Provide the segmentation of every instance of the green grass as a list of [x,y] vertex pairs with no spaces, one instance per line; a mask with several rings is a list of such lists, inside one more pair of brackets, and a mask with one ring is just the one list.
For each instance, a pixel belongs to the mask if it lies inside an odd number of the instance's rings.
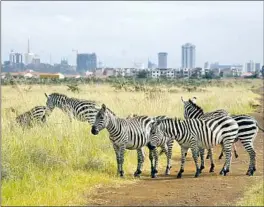
[[255,185],[248,191],[246,191],[244,196],[237,204],[237,206],[264,206],[264,187],[263,180],[261,180],[261,182]]
[[[75,97],[98,101],[99,104],[104,103],[118,115],[124,117],[132,113],[151,115],[163,115],[183,117],[183,107],[180,96],[186,99],[194,96],[198,98],[197,103],[207,111],[223,108],[234,114],[254,112],[250,103],[260,97],[250,91],[253,85],[257,87],[261,84],[258,80],[238,83],[232,87],[205,87],[206,92],[184,92],[180,87],[171,87],[176,93],[167,92],[165,86],[161,86],[162,93],[145,94],[144,92],[117,92],[107,85],[80,85],[81,91],[78,95],[68,92],[66,86],[34,86],[29,92],[25,92],[22,85],[19,91],[16,87],[2,86],[2,195],[2,205],[85,205],[88,198],[98,185],[123,185],[138,182],[131,176],[136,169],[137,156],[135,151],[126,151],[125,162],[124,166],[126,179],[119,179],[116,174],[116,160],[114,151],[108,137],[108,133],[104,130],[97,136],[93,136],[90,132],[91,127],[86,123],[75,121],[70,123],[68,117],[56,108],[49,118],[47,126],[38,126],[25,132],[14,124],[15,115],[10,111],[10,107],[14,107],[18,112],[22,113],[37,105],[45,105],[46,100],[44,93],[60,92]],[[148,150],[144,150],[146,156],[143,171],[148,177],[150,173],[150,164],[148,160]],[[165,172],[165,156],[163,155],[160,162],[159,173]],[[179,150],[175,144],[173,156],[179,156]]]

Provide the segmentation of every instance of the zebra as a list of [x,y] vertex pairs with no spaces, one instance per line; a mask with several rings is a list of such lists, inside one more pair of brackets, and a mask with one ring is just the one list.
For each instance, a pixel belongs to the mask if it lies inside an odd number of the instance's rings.
[[[249,153],[250,160],[250,164],[248,170],[246,174],[251,176],[252,175],[253,175],[256,170],[255,165],[254,166],[255,161],[256,153],[254,149],[253,143],[257,135],[259,129],[262,131],[264,131],[258,124],[258,122],[252,117],[251,116],[242,114],[243,115],[231,115],[231,119],[232,117],[237,123],[239,128],[238,131],[237,137],[234,142],[233,147],[236,157],[238,157],[237,153],[236,152],[236,148],[234,144],[239,140],[240,140],[243,145],[248,153]],[[193,99],[185,102],[182,100],[184,104],[184,108],[186,117],[193,118],[200,118],[206,115],[208,113],[204,114],[203,115],[203,110],[198,106],[196,104],[196,97],[193,97]],[[212,159],[212,152],[208,150],[209,157]],[[219,157],[219,159],[221,159],[223,155],[223,148],[222,151]]]
[[[229,115],[229,114],[226,110],[222,109],[221,109],[211,112],[204,113],[203,109],[197,105],[196,104],[196,97],[193,97],[193,99],[185,102],[181,96],[181,99],[184,105],[184,115],[185,119],[196,118],[209,118],[212,116],[225,115]],[[233,145],[233,150],[236,158],[238,158],[238,156],[235,143]],[[212,153],[209,149],[206,159],[209,159],[210,157],[209,155]],[[220,155],[219,158],[220,159],[221,159],[223,155],[223,147]]]
[[95,101],[90,101],[82,99],[72,98],[69,97],[63,94],[55,93],[48,95],[45,92],[45,95],[47,99],[46,104],[49,108],[53,109],[56,107],[60,108],[61,110],[69,116],[70,122],[72,122],[72,119],[76,119],[76,120],[84,122],[88,122],[91,126],[94,122],[95,118],[95,116],[99,110],[99,108],[96,103]]
[[[123,165],[124,161],[124,155],[125,149],[132,150],[137,150],[138,162],[137,169],[134,173],[134,177],[140,177],[142,170],[144,159],[144,154],[143,147],[146,146],[149,140],[150,124],[154,122],[153,118],[146,116],[141,116],[126,118],[120,118],[116,116],[114,112],[107,108],[105,104],[102,104],[101,108],[97,114],[95,120],[94,124],[92,126],[91,133],[94,135],[98,135],[99,132],[105,128],[106,128],[110,135],[109,138],[113,145],[114,150],[116,155],[117,163],[117,172],[122,178],[124,175]],[[149,158],[151,162],[151,177],[154,178],[156,177],[158,172],[156,166],[157,166],[158,158],[157,150],[155,149],[149,151]],[[153,162],[153,157],[155,160],[155,165]]]
[[[165,175],[169,175],[170,173],[171,168],[172,168],[171,164],[172,154],[172,150],[174,142],[174,140],[173,139],[169,139],[162,135],[157,143],[157,147],[161,147],[161,151],[160,151],[159,155],[163,155],[161,154],[165,153],[167,160],[167,164],[165,172]],[[165,119],[170,117],[168,117],[163,115],[161,116],[157,116],[153,117],[154,121],[159,120]],[[136,117],[140,115],[134,114],[132,114],[127,117],[127,118]]]
[[194,161],[196,166],[196,170],[195,177],[199,176],[201,172],[198,163],[198,157],[200,151],[202,157],[203,150],[204,148],[209,149],[219,144],[223,144],[224,149],[226,154],[226,160],[220,174],[226,176],[229,171],[230,166],[231,162],[231,150],[232,144],[236,137],[238,130],[238,124],[229,116],[216,116],[211,119],[190,119],[182,120],[169,118],[169,119],[158,120],[151,125],[150,138],[149,146],[151,150],[155,149],[157,141],[161,135],[168,137],[177,141],[181,147],[181,167],[179,172],[176,178],[181,178],[184,171],[184,166],[187,152],[189,148],[191,148]]
[[[46,106],[36,106],[34,107],[28,111],[24,112],[26,113],[21,114],[16,117],[16,121],[20,126],[24,128],[29,127],[29,128],[34,126],[35,124],[46,123],[46,117],[50,115],[52,111],[53,110]],[[15,113],[17,113],[17,111],[13,108],[11,108],[11,111]]]

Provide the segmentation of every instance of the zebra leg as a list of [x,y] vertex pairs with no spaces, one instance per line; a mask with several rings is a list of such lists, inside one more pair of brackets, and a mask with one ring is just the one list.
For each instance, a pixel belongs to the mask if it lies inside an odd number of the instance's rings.
[[202,148],[199,149],[199,150],[201,158],[201,164],[200,169],[200,173],[202,173],[202,171],[204,168],[204,151],[206,151]]
[[208,151],[207,149],[207,154],[206,159],[209,159],[210,157],[209,149]]
[[223,144],[222,146],[221,144],[222,149],[218,159],[221,160],[223,156],[224,152]]
[[209,150],[208,148],[208,153],[210,158],[211,166],[209,172],[214,172],[214,167],[215,167],[213,159],[212,148],[210,148]]
[[165,175],[169,175],[170,174],[171,164],[172,151],[173,143],[174,139],[173,141],[171,141],[167,143],[167,148],[166,145],[161,147],[164,147],[165,152],[167,159],[167,165],[165,173]]
[[250,162],[248,170],[246,174],[246,175],[253,176],[254,172],[255,170],[256,172],[256,153],[253,146],[253,144],[251,141],[250,143],[243,140],[241,140],[242,143],[244,147],[249,154],[250,158]]
[[142,172],[142,170],[141,172],[144,160],[144,155],[143,148],[139,148],[141,149],[137,149],[138,163],[137,169],[134,174],[135,177],[140,177],[140,176]]
[[123,177],[124,175],[123,165],[124,161],[124,157],[125,149],[126,149],[125,145],[121,145],[123,146],[120,146],[119,150],[120,152],[120,156],[119,154],[120,160],[120,165],[119,163],[120,167],[120,171],[118,172],[120,172],[120,176]]
[[179,172],[178,173],[177,178],[181,178],[182,176],[183,171],[184,173],[184,166],[186,158],[187,152],[189,148],[184,148],[186,147],[181,146],[181,167]]
[[121,158],[120,160],[120,148],[114,144],[113,143],[113,147],[116,155],[117,165],[117,175],[121,175],[119,176],[122,177],[124,176],[124,170],[123,172],[121,166],[120,162]]
[[151,150],[154,158],[155,162],[154,166],[151,172],[151,176],[152,178],[156,178],[157,177],[158,169],[157,171],[158,165],[158,151],[156,147],[155,149]]
[[224,150],[226,157],[225,163],[221,171],[220,170],[220,174],[226,176],[229,171],[230,165],[231,165],[232,153],[231,154],[232,143],[228,144],[230,143],[223,143]]
[[197,146],[192,146],[191,151],[192,149],[192,154],[196,167],[195,179],[197,177],[199,177],[200,173],[199,165],[198,160],[199,150]]
[[236,149],[236,145],[234,141],[233,145],[233,149],[235,156],[235,158],[238,158],[237,150]]

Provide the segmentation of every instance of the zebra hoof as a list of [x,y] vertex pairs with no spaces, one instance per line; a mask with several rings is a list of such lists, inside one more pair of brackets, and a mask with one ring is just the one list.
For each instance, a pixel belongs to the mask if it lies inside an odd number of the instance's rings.
[[206,159],[209,159],[209,155],[208,156],[207,154]]
[[166,168],[165,175],[170,175],[170,172],[171,166],[167,166]]
[[246,175],[251,176],[255,175],[254,174],[254,169],[250,169],[252,170],[248,170],[246,174]]
[[151,174],[151,178],[157,178],[157,174]]
[[124,176],[124,171],[120,171],[120,177],[123,178]]
[[235,158],[238,158],[239,157],[238,154],[235,154]]
[[134,174],[134,177],[140,177],[140,176],[142,172],[141,170],[137,170]]
[[227,176],[227,173],[229,173],[229,170],[222,169],[224,170],[221,171],[223,171],[221,175]]
[[224,174],[224,169],[222,169],[219,174],[222,175]]
[[204,168],[204,166],[201,166],[199,170],[200,173],[202,173],[202,171]]
[[200,171],[199,173],[200,170],[196,172],[194,177],[197,178],[200,176]]
[[256,171],[256,169],[257,168],[253,167],[253,171]]
[[214,172],[214,166],[215,168],[214,164],[211,164],[210,171],[209,169],[210,174],[212,172]]
[[222,158],[221,154],[218,159],[221,160]]
[[178,179],[182,178],[182,174],[180,173],[178,173],[177,178]]

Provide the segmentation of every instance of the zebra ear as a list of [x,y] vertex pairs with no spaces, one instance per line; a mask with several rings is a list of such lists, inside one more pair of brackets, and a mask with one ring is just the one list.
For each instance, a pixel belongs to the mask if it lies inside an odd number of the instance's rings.
[[195,97],[193,97],[192,100],[192,102],[196,104],[196,102],[197,98]]
[[102,108],[105,113],[106,110],[106,105],[104,104],[102,104]]
[[49,97],[45,92],[45,96],[48,98]]
[[184,103],[183,97],[181,95],[181,101]]

